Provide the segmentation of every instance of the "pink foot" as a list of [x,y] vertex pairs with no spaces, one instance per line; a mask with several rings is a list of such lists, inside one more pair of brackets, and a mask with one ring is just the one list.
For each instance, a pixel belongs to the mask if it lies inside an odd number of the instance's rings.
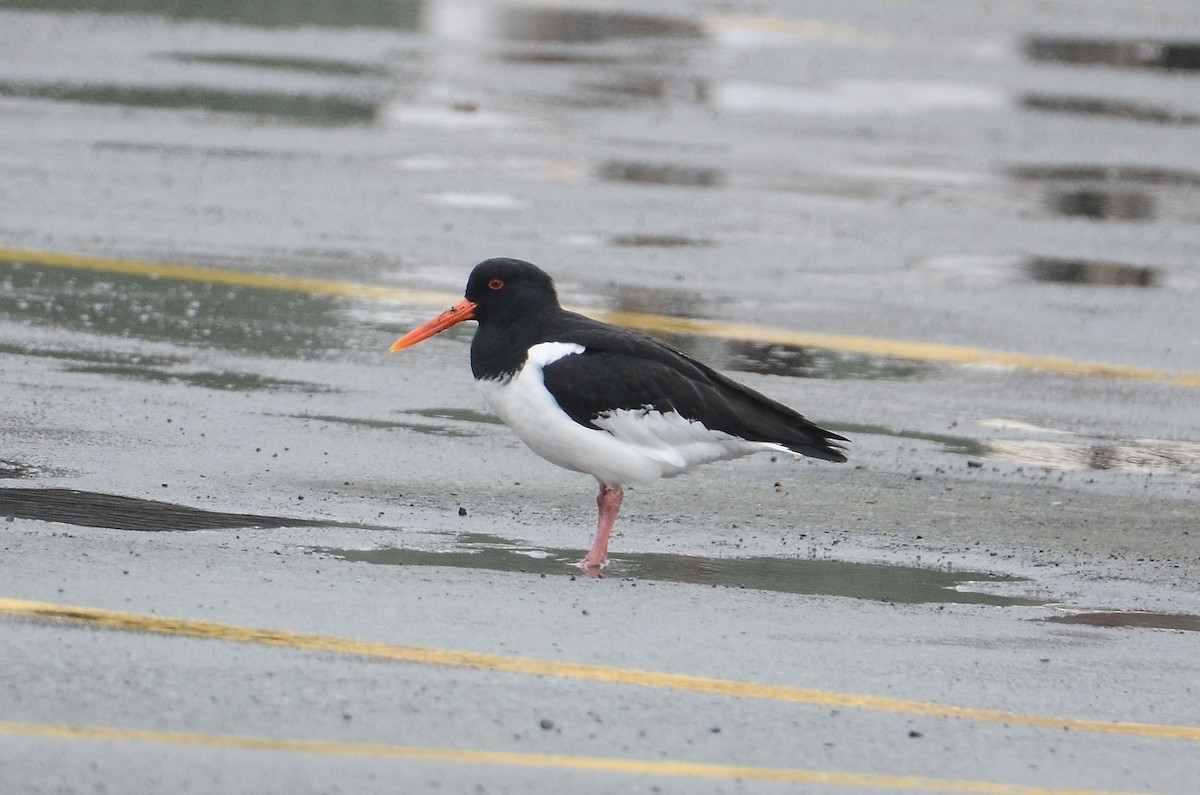
[[609,537],[623,498],[623,491],[619,486],[611,487],[601,484],[597,500],[599,514],[597,532],[591,549],[585,558],[575,565],[589,576],[601,576],[608,562],[607,551]]
[[592,577],[601,577],[608,564],[607,560],[597,562],[588,556],[573,565],[577,568],[581,569],[585,576]]

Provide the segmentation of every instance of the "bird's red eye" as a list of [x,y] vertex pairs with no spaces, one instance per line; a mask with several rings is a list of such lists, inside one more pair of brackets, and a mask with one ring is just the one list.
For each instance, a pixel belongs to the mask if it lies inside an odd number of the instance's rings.
[[488,285],[489,289],[496,291],[501,289],[504,287],[504,283],[503,279],[497,278],[493,278],[489,280]]

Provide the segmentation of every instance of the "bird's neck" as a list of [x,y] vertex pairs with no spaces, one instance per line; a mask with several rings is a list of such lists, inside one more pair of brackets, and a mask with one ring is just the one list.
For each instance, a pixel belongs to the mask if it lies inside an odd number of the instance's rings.
[[477,380],[486,379],[490,380],[510,378],[525,364],[529,348],[540,342],[551,341],[545,336],[546,330],[554,327],[554,316],[563,312],[560,308],[554,307],[541,311],[521,314],[509,322],[481,320],[472,342],[471,351],[471,366],[473,375]]

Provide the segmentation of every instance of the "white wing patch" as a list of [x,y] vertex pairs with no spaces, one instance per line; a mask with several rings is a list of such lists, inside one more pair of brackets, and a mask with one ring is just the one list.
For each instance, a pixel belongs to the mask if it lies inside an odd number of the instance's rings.
[[566,356],[581,354],[585,347],[573,343],[549,342],[531,346],[524,366],[508,380],[480,380],[483,396],[495,413],[536,453],[561,467],[590,474],[608,486],[638,485],[685,472],[699,464],[769,450],[791,453],[779,444],[747,441],[723,432],[714,431],[673,411],[664,413],[650,408],[608,411],[593,421],[600,430],[578,424],[560,408],[544,384],[542,368]]

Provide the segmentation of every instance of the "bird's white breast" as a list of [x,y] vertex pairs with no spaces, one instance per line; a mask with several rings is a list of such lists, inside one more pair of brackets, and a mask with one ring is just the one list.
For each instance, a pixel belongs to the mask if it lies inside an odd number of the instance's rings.
[[585,348],[575,343],[551,342],[531,346],[525,364],[511,378],[479,381],[488,406],[536,453],[561,467],[591,474],[608,486],[645,484],[656,479],[680,474],[699,464],[765,450],[788,451],[780,445],[752,442],[710,429],[673,411],[664,413],[650,408],[606,412],[593,420],[600,430],[580,425],[564,412],[544,385],[543,368],[563,357],[582,353]]

